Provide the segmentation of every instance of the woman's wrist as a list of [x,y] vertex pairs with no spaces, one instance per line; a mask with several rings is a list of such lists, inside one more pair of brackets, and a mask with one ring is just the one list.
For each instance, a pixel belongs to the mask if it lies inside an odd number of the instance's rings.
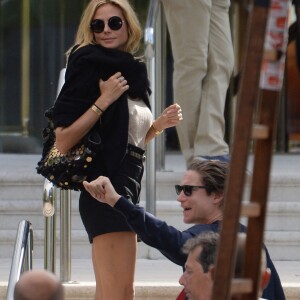
[[101,109],[95,104],[94,103],[91,107],[92,110],[100,117],[104,111]]
[[105,100],[100,96],[94,103],[95,106],[101,111],[102,111],[103,114],[105,111],[109,105],[107,105]]
[[93,105],[94,106],[102,113],[104,113],[104,110],[99,107],[95,102]]
[[160,130],[155,122],[153,122],[151,126],[152,130],[154,131],[155,135],[159,135],[160,134],[164,131],[162,130],[164,129]]

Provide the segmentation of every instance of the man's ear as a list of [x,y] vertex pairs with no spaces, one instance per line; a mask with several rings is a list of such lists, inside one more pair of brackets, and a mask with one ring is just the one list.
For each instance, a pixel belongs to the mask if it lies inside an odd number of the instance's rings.
[[217,194],[218,193],[214,193],[213,202],[213,203],[218,205],[218,207],[223,200],[224,196],[224,195],[223,193]]
[[212,264],[210,267],[209,265],[209,270],[208,271],[211,275],[212,281],[214,281],[215,272],[215,268]]
[[263,290],[268,285],[271,275],[271,270],[268,268],[266,268],[266,269],[262,275],[261,284],[261,289]]

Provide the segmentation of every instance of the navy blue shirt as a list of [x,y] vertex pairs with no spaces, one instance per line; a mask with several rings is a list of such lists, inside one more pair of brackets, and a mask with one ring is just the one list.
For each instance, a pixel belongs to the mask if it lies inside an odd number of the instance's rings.
[[[163,255],[176,264],[184,267],[187,257],[188,256],[180,251],[187,240],[206,231],[210,231],[219,232],[220,221],[213,222],[212,224],[197,224],[185,230],[181,231],[161,220],[149,213],[142,207],[133,204],[123,197],[121,197],[114,207],[117,210],[125,217],[129,225],[144,243],[159,250]],[[285,297],[279,276],[266,248],[267,267],[271,269],[271,277],[268,285],[264,290],[262,297],[271,300],[285,300]],[[239,223],[239,232],[246,232],[246,227]]]

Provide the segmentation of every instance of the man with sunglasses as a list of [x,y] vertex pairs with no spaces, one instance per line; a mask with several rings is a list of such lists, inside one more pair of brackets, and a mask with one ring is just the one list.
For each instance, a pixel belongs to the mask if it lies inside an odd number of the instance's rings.
[[[184,267],[187,257],[181,250],[187,240],[203,232],[211,231],[218,232],[223,216],[223,207],[225,183],[228,174],[229,168],[227,163],[219,161],[200,161],[196,159],[190,165],[184,174],[180,185],[176,185],[175,188],[178,198],[177,199],[183,210],[183,220],[185,224],[195,224],[182,232],[163,221],[148,213],[142,207],[132,204],[116,192],[107,177],[102,176],[89,183],[84,181],[84,187],[95,199],[108,204],[121,213],[125,218],[132,230],[136,232],[143,242],[157,249],[170,260],[175,263]],[[269,285],[264,291],[263,297],[269,299],[284,300],[285,298],[279,277],[266,249],[268,267],[272,270],[272,274]],[[240,223],[239,228],[239,232],[245,232],[247,228]]]

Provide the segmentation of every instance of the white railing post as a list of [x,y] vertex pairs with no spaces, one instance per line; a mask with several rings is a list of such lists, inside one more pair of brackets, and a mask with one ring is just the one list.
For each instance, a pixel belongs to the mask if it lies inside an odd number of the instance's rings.
[[45,179],[44,185],[43,202],[43,214],[45,218],[45,226],[44,249],[44,268],[49,271],[56,273],[56,213],[55,215],[56,209],[56,188],[49,180]]

